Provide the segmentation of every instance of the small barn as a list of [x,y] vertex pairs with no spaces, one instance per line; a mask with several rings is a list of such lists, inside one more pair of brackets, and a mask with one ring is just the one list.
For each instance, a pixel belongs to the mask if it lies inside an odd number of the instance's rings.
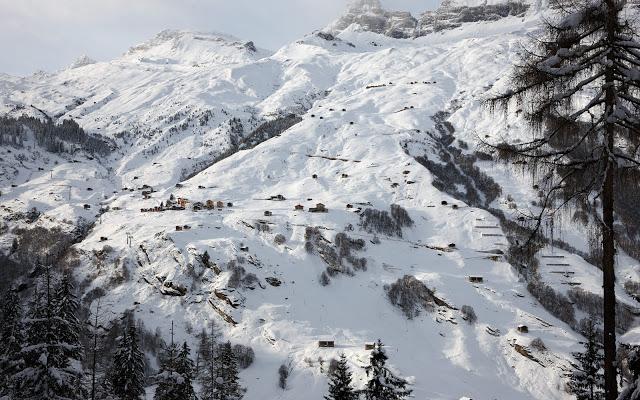
[[270,200],[281,201],[283,201],[287,199],[281,194],[277,194],[279,195],[274,195],[270,197]]
[[332,340],[322,340],[318,341],[318,347],[323,348],[334,348],[335,346],[335,342]]
[[375,349],[375,343],[365,343],[364,349],[367,351],[370,351]]
[[315,213],[324,213],[328,212],[328,211],[323,203],[318,203],[317,202],[316,207],[313,207],[309,208],[309,211]]
[[233,208],[233,203],[231,202],[227,202],[227,207],[231,208],[232,206]]
[[524,325],[518,325],[517,330],[518,332],[523,333],[529,333],[529,331],[528,326]]
[[304,210],[304,206],[299,204],[295,206],[294,209],[294,210],[299,211],[300,211]]
[[183,227],[181,226],[176,226],[175,229],[177,231],[182,231],[183,229]]
[[468,278],[469,282],[474,283],[483,283],[484,281],[483,277],[481,276],[469,276]]
[[84,204],[83,208],[85,209],[89,209],[92,207],[88,204]]
[[268,217],[271,216],[272,216],[272,212],[267,210],[268,211],[264,211],[264,216]]

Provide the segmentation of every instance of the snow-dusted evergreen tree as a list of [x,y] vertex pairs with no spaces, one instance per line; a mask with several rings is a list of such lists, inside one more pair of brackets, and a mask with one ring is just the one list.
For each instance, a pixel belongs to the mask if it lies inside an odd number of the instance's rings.
[[216,372],[215,356],[217,352],[217,340],[219,336],[219,332],[214,321],[210,321],[208,331],[204,329],[199,335],[200,341],[198,345],[196,369],[197,380],[201,387],[200,400],[210,400],[214,399]]
[[55,304],[50,272],[47,268],[45,279],[34,292],[34,298],[31,304],[25,323],[26,334],[25,343],[19,355],[23,363],[20,370],[12,376],[15,387],[15,399],[86,399],[85,392],[82,383],[82,371],[79,363],[72,363],[66,352],[68,348],[73,348],[72,344],[65,342],[65,338],[59,336],[65,320],[57,314],[57,308]]
[[12,382],[9,378],[21,367],[21,361],[19,357],[22,347],[24,339],[23,324],[22,325],[23,313],[19,296],[14,290],[9,290],[2,298],[0,305],[0,397],[11,394],[12,388]]
[[238,400],[242,399],[246,390],[242,388],[239,382],[237,362],[231,346],[230,341],[219,345],[214,359],[215,371],[214,392],[213,400]]
[[160,357],[160,371],[156,377],[157,385],[154,400],[191,400],[196,398],[192,384],[193,380],[194,366],[193,362],[190,358],[190,349],[185,341],[180,349],[173,341],[173,322],[172,324],[171,343],[166,347]]
[[342,354],[336,364],[335,369],[331,372],[330,377],[328,395],[324,396],[326,400],[358,400],[358,395],[352,385],[352,375],[349,369],[346,356]]
[[[215,399],[216,367],[214,358],[213,356],[201,359],[200,372],[199,370],[198,381],[201,386],[200,398],[203,400],[211,400]],[[211,351],[209,354],[214,354],[214,344],[210,341],[209,344]]]
[[131,324],[128,330],[122,336],[116,350],[109,375],[110,384],[114,395],[121,400],[138,400],[145,394],[144,383],[144,355],[139,347],[137,333],[134,324]]
[[178,354],[178,347],[173,340],[173,323],[172,325],[171,342],[163,350],[159,357],[160,370],[156,377],[155,377],[157,385],[155,393],[154,400],[179,400],[178,387],[182,379],[176,371],[177,358]]
[[587,340],[584,344],[584,352],[572,353],[578,363],[576,368],[572,373],[570,377],[569,387],[572,393],[576,396],[577,400],[600,400],[604,398],[604,382],[602,368],[604,358],[602,354],[602,346],[600,342],[599,332],[593,321],[589,319],[589,323],[586,325],[584,335]]
[[59,319],[58,332],[59,338],[68,345],[62,349],[66,357],[77,362],[81,361],[83,351],[80,340],[81,325],[76,315],[79,308],[77,298],[73,292],[73,286],[68,275],[64,275],[57,286],[55,296],[55,309],[56,315]]
[[540,210],[533,215],[538,233],[544,215],[552,218],[558,209],[569,203],[578,203],[590,211],[600,228],[604,295],[604,367],[606,399],[613,400],[617,398],[615,318],[615,252],[614,201],[618,185],[632,185],[637,188],[640,181],[640,44],[631,16],[636,14],[625,12],[626,0],[553,0],[551,6],[558,11],[558,18],[545,22],[544,34],[522,52],[523,56],[512,77],[509,89],[488,103],[505,111],[515,107],[532,127],[532,139],[527,142],[490,144],[502,160],[521,163],[532,171],[543,194]]
[[214,321],[209,322],[209,330],[203,328],[203,330],[198,335],[199,341],[196,354],[195,373],[197,377],[200,377],[204,369],[203,367],[212,360],[220,333]]
[[394,375],[386,366],[386,362],[388,358],[384,351],[382,341],[378,340],[371,354],[369,366],[365,367],[366,373],[369,379],[365,388],[361,391],[366,400],[401,400],[406,398],[412,393],[412,389],[407,389],[408,383],[407,381]]
[[191,351],[186,342],[184,342],[176,358],[175,371],[181,378],[178,387],[179,400],[192,400],[197,399],[193,386],[194,374],[194,363],[191,359],[190,356]]

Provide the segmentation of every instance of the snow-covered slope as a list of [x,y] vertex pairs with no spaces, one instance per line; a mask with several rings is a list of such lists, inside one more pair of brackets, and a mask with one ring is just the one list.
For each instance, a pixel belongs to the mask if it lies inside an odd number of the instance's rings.
[[[564,377],[580,337],[571,327],[548,313],[528,292],[523,276],[501,256],[507,251],[507,239],[490,207],[516,219],[513,203],[525,209],[536,196],[529,181],[507,167],[480,160],[474,164],[503,187],[498,197],[469,204],[436,188],[439,177],[425,166],[424,158],[439,164],[444,125],[454,135],[453,145],[465,154],[472,155],[477,136],[527,135],[515,115],[499,122],[480,105],[490,88],[503,84],[519,42],[540,23],[533,11],[525,17],[507,16],[496,22],[472,22],[414,39],[392,39],[376,29],[335,28],[334,35],[312,34],[271,54],[226,36],[167,31],[112,62],[82,65],[50,75],[0,79],[0,104],[4,113],[15,116],[25,112],[60,120],[73,117],[86,131],[114,139],[118,149],[108,156],[71,161],[70,155],[34,157],[31,149],[0,148],[0,163],[15,164],[16,153],[26,156],[15,176],[2,178],[3,249],[10,247],[16,228],[75,221],[79,216],[97,222],[66,260],[87,292],[99,287],[105,289],[102,305],[115,315],[130,309],[151,329],[168,330],[168,321],[175,321],[178,337],[195,342],[193,335],[213,319],[224,328],[225,338],[254,347],[257,362],[241,374],[249,399],[321,399],[328,383],[320,359],[328,360],[345,352],[361,385],[368,354],[363,345],[380,337],[386,343],[391,364],[398,373],[410,378],[417,399],[570,399],[564,388]],[[540,252],[540,272],[545,282],[563,294],[576,284],[588,292],[599,293],[599,270],[572,252],[547,247]],[[411,320],[388,301],[384,287],[409,274],[433,288],[443,303]],[[402,236],[372,233],[358,226],[367,207],[388,211],[393,203],[405,208],[415,224],[402,230]],[[335,267],[317,243],[336,248],[336,234],[343,233],[354,239],[364,239],[364,247],[351,255],[366,259],[366,269],[345,260],[338,261],[343,271],[322,284],[328,265]],[[256,146],[237,146],[260,127],[291,112],[302,120]],[[636,303],[620,286],[628,279],[638,280],[637,262],[620,254],[619,301],[634,308]],[[558,233],[578,251],[587,251],[587,236],[566,228]],[[143,213],[171,197],[189,199],[185,209]],[[287,391],[276,387],[278,366],[289,361],[294,368]],[[34,223],[8,217],[33,206],[45,213]],[[474,307],[479,321],[468,325],[459,309],[465,304]],[[221,200],[223,207],[193,211],[194,203]],[[373,0],[359,4],[375,14],[384,13]],[[547,352],[528,347],[537,336],[548,346]],[[199,256],[207,251],[216,267],[203,265]],[[318,348],[318,340],[335,340],[336,348]],[[145,184],[156,190],[145,199],[139,189]],[[308,212],[319,203],[326,205],[328,213]],[[444,183],[469,194],[464,185],[451,181]],[[528,325],[529,333],[518,332],[517,325]],[[470,283],[469,276],[483,277],[483,282]],[[96,208],[106,209],[97,220]],[[285,200],[268,200],[280,194]]]

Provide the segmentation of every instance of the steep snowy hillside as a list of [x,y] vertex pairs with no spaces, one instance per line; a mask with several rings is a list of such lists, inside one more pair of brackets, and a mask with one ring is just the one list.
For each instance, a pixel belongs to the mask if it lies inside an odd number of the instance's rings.
[[[498,121],[481,106],[491,89],[503,86],[520,41],[539,27],[538,6],[484,20],[457,20],[446,29],[429,33],[410,15],[384,11],[376,0],[362,0],[331,26],[271,53],[225,35],[166,31],[110,63],[93,63],[85,59],[58,73],[20,78],[0,76],[0,112],[15,117],[25,114],[54,121],[73,119],[86,131],[114,142],[110,154],[94,155],[84,150],[53,155],[39,148],[29,136],[22,147],[0,146],[0,166],[13,173],[0,179],[0,248],[9,254],[13,241],[26,231],[63,225],[73,249],[63,255],[86,293],[102,293],[101,307],[115,317],[130,309],[152,331],[159,327],[165,335],[174,320],[178,339],[196,343],[195,335],[213,319],[222,327],[225,338],[254,347],[257,361],[240,375],[248,390],[245,399],[321,399],[327,388],[326,363],[345,352],[359,386],[365,382],[366,343],[382,338],[395,371],[410,380],[416,399],[571,399],[564,386],[574,351],[580,350],[577,328],[586,311],[571,304],[580,295],[601,293],[600,271],[586,261],[589,237],[566,224],[554,230],[563,243],[544,248],[523,266],[507,256],[520,212],[538,198],[532,182],[513,168],[493,163],[490,155],[474,151],[477,137],[526,136],[517,114]],[[638,302],[623,290],[625,281],[640,281],[638,262],[621,252],[619,259],[618,297],[628,319],[621,332],[634,328]],[[396,282],[408,274],[436,293],[428,304],[407,304],[393,296]],[[564,312],[553,315],[538,301],[544,288],[557,295]],[[284,363],[293,369],[286,390],[277,387],[277,368]],[[478,321],[471,324],[462,306],[472,306]],[[79,217],[94,225],[75,233]],[[319,348],[319,340],[335,341],[334,348]],[[547,348],[530,345],[538,337]],[[42,215],[27,215],[32,206]]]

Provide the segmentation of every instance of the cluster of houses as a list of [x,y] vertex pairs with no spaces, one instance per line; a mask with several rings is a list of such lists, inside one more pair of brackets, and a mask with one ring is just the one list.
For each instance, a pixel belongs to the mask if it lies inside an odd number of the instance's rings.
[[[315,207],[309,207],[308,211],[314,213],[326,213],[329,211],[323,203],[317,203]],[[297,211],[304,211],[304,206],[300,204],[298,204],[294,206],[294,210]]]
[[[152,212],[175,211],[179,211],[186,210],[187,206],[190,202],[187,198],[175,198],[172,194],[166,202],[161,202],[160,205],[150,208],[142,208],[140,212]],[[194,202],[192,205],[192,210],[195,211],[206,209],[210,210],[215,209],[221,209],[225,207],[233,207],[233,203],[229,202],[226,203],[222,201],[207,200],[204,202]]]
[[[187,198],[180,197],[176,199],[173,194],[164,202],[162,202],[157,206],[149,208],[141,208],[139,212],[153,212],[176,211],[186,210],[188,205],[191,204],[191,209],[194,211],[198,211],[206,209],[211,210],[234,207],[232,202],[224,202],[220,200],[207,200],[203,202],[199,201],[191,203]],[[312,213],[326,213],[329,211],[323,203],[318,203],[313,207],[309,207],[308,211]],[[281,194],[273,195],[264,200],[279,201],[284,201],[287,199]],[[305,206],[301,204],[298,204],[294,206],[294,211],[304,211]],[[271,216],[273,215],[271,211],[264,211],[264,216]],[[149,193],[145,195],[145,198],[149,198],[150,194],[153,190],[152,188]],[[354,207],[351,205],[347,205],[347,208]],[[177,225],[176,230],[183,230],[185,229],[179,229]]]
[[[319,340],[318,343],[318,347],[321,348],[332,348],[336,347],[335,341],[333,340]],[[367,351],[370,351],[375,349],[377,344],[373,343],[365,343],[363,348]]]

